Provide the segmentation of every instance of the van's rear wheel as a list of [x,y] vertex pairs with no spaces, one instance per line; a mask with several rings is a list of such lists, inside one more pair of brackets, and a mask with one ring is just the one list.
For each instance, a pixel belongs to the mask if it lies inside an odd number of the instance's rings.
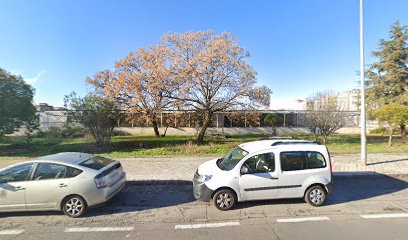
[[304,197],[306,202],[313,206],[322,206],[326,198],[326,191],[320,186],[311,186],[306,192]]
[[216,208],[220,210],[225,211],[230,209],[233,208],[236,202],[236,197],[233,191],[232,191],[228,189],[221,189],[216,192],[213,198],[213,202]]

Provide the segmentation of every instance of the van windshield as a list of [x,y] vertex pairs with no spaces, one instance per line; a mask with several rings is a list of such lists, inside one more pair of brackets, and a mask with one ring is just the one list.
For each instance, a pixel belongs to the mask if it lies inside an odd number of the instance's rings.
[[236,147],[228,152],[225,156],[217,161],[217,166],[222,170],[226,170],[228,171],[234,168],[240,160],[242,160],[248,153],[248,152],[239,147]]

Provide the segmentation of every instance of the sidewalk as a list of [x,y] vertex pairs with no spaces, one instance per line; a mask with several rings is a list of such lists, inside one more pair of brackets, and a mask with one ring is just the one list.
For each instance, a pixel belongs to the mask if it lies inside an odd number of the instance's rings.
[[[215,156],[170,156],[117,158],[113,159],[120,160],[127,174],[127,179],[131,181],[150,180],[191,180],[195,171],[200,164],[208,160],[222,156],[213,155]],[[362,175],[385,174],[383,175],[401,176],[403,175],[408,176],[408,153],[394,153],[392,154],[381,153],[377,154],[368,154],[368,166],[360,165],[360,154],[342,154],[332,155],[333,171],[335,176]],[[28,158],[17,158],[8,160],[0,159],[0,169],[17,162],[29,160]]]
[[[191,180],[195,171],[200,164],[208,160],[216,158],[221,156],[188,156],[172,157],[152,157],[130,158],[115,158],[121,161],[124,168],[127,173],[128,180]],[[332,156],[333,170],[335,176],[350,175],[369,175],[376,174],[393,175],[408,175],[408,153],[400,153],[396,154],[369,154],[368,159],[368,165],[364,166],[360,164],[360,154],[340,154]]]

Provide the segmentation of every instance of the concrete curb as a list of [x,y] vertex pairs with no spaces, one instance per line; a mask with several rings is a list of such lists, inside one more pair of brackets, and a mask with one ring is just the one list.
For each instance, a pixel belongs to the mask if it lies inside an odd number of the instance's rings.
[[[333,173],[333,179],[378,179],[391,178],[395,178],[403,180],[408,181],[408,174],[385,174],[374,172],[337,172]],[[192,186],[192,180],[175,179],[173,180],[158,179],[158,180],[127,180],[127,186],[132,187],[132,186],[136,187],[151,186],[151,185],[158,186]]]

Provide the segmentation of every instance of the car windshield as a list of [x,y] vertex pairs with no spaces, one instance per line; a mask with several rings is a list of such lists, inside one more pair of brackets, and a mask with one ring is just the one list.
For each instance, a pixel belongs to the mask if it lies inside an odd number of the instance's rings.
[[222,170],[226,170],[228,171],[234,168],[238,162],[244,158],[248,153],[248,152],[239,147],[236,147],[228,152],[225,156],[217,161],[217,166]]
[[113,160],[106,158],[97,156],[92,158],[91,158],[81,163],[80,165],[86,167],[96,170],[102,169],[104,167],[112,163],[113,161]]

